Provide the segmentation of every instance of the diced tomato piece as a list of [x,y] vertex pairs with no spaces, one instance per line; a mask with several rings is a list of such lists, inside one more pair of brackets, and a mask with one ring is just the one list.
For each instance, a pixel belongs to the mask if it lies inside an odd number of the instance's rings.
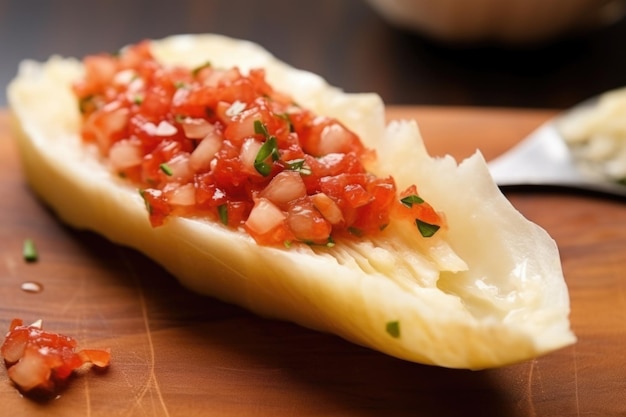
[[82,134],[91,141],[95,141],[102,153],[107,154],[112,144],[117,141],[127,136],[127,126],[129,118],[129,110],[118,104],[114,103],[96,110],[87,117],[82,128]]
[[356,221],[351,225],[364,233],[372,234],[382,230],[387,226],[390,220],[390,212],[396,200],[396,189],[395,184],[392,178],[377,178],[373,180],[366,185],[366,189],[371,198],[371,202],[359,208]]
[[311,200],[314,206],[322,215],[329,222],[333,225],[340,225],[345,222],[343,215],[339,207],[330,197],[325,194],[320,192],[311,196]]
[[315,207],[313,203],[309,197],[303,197],[289,203],[287,218],[287,224],[297,240],[310,243],[320,244],[324,244],[328,243],[332,230],[332,225]]
[[226,224],[231,227],[237,227],[245,222],[249,216],[250,212],[252,208],[252,203],[245,201],[231,201],[226,202]]
[[149,89],[144,94],[140,106],[139,112],[149,120],[158,121],[160,115],[167,114],[170,109],[172,99],[175,89],[170,86],[163,86],[159,85]]
[[28,392],[37,389],[53,391],[59,382],[63,382],[76,370],[86,364],[90,364],[103,368],[109,366],[111,353],[107,350],[99,350],[93,349],[76,351],[77,343],[75,339],[60,334],[44,331],[41,325],[41,320],[25,327],[20,319],[14,319],[2,345],[0,351],[8,369],[8,375],[21,391]]
[[152,55],[150,47],[150,41],[144,40],[133,45],[131,45],[124,49],[117,57],[121,68],[135,68],[141,66],[143,63],[152,61]]
[[85,57],[83,61],[85,69],[85,77],[73,86],[75,94],[79,97],[84,98],[97,93],[109,86],[118,69],[118,63],[114,56],[107,54],[99,54]]
[[163,191],[156,189],[143,189],[141,193],[146,205],[149,215],[150,224],[154,227],[159,226],[163,224],[166,218],[170,213],[173,210],[166,200]]
[[360,153],[365,150],[357,135],[352,132],[337,120],[335,119],[318,116],[310,121],[304,128],[302,134],[303,149],[308,153],[314,156],[322,156],[331,153],[346,153],[353,152]]
[[[425,223],[442,227],[446,225],[443,216],[439,213],[427,202],[422,200],[419,196],[416,185],[412,185],[401,193],[397,203],[394,205],[394,212],[398,217],[407,219],[412,222],[419,220]],[[411,197],[418,197],[417,202],[412,204],[406,203],[402,204],[402,199],[409,198]]]
[[227,203],[228,199],[227,194],[216,185],[211,173],[203,173],[205,174],[196,175],[194,181],[196,193],[196,200],[199,206],[203,208],[214,208]]

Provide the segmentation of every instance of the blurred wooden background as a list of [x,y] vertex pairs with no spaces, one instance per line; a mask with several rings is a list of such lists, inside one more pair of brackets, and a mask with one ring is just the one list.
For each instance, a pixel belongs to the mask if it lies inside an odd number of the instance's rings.
[[[579,37],[527,48],[500,48],[493,46],[454,47],[437,44],[418,35],[393,28],[376,14],[364,0],[263,0],[259,1],[239,0],[110,0],[104,1],[82,0],[0,0],[0,85],[4,88],[17,71],[18,62],[25,58],[45,59],[52,54],[79,56],[92,52],[113,51],[124,45],[145,38],[157,38],[177,33],[214,32],[255,41],[292,65],[319,73],[331,83],[351,92],[376,91],[390,104],[444,105],[549,108],[564,108],[597,93],[626,85],[626,22],[622,21]],[[0,106],[6,105],[5,94],[0,94]]]

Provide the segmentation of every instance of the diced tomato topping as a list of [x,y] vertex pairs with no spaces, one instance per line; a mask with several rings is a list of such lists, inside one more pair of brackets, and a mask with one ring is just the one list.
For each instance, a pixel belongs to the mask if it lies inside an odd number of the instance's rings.
[[76,370],[86,364],[90,364],[102,368],[109,366],[111,353],[107,350],[97,350],[93,349],[76,351],[77,343],[73,338],[63,335],[42,330],[41,320],[29,325],[23,325],[22,319],[14,319],[2,345],[0,351],[8,369],[8,374],[11,379],[21,391],[26,392],[33,390],[54,391],[58,384],[63,382]]
[[266,81],[264,69],[251,69],[246,75],[238,67],[222,69],[206,64],[197,68],[167,67],[158,63],[151,54],[149,41],[145,41],[124,49],[119,55],[95,55],[84,58],[86,75],[73,86],[83,117],[82,136],[86,142],[95,142],[114,171],[138,186],[145,201],[151,225],[160,227],[171,215],[206,216],[232,228],[243,228],[260,244],[279,245],[291,240],[324,245],[332,242],[336,236],[369,235],[380,233],[394,217],[408,218],[438,227],[443,226],[443,218],[426,203],[409,208],[401,203],[393,177],[379,178],[369,173],[367,169],[376,154],[364,146],[357,135],[336,119],[316,114],[297,105],[290,96],[275,89]]
[[[416,185],[412,185],[401,193],[399,198],[395,204],[393,213],[396,217],[407,220],[412,223],[416,224],[423,236],[428,237],[429,233],[434,233],[446,224],[442,213],[437,212],[430,204],[419,197]],[[430,232],[421,229],[422,226],[430,229]]]

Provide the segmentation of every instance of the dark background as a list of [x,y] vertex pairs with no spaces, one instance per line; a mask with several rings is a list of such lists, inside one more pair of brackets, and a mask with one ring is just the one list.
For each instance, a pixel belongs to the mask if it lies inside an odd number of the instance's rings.
[[[171,34],[212,32],[255,41],[291,65],[319,73],[331,83],[349,92],[376,91],[390,104],[527,107],[534,108],[565,108],[600,92],[626,85],[626,21],[622,20],[608,27],[576,37],[532,47],[460,46],[441,45],[417,35],[393,28],[375,13],[364,0],[184,0],[180,1],[140,0],[77,1],[73,0],[0,0],[0,84],[3,89],[15,74],[20,60],[27,58],[42,60],[53,54],[79,57],[89,53],[116,50],[123,45],[147,38],[160,38]],[[0,97],[0,106],[6,106],[6,99],[4,93]]]

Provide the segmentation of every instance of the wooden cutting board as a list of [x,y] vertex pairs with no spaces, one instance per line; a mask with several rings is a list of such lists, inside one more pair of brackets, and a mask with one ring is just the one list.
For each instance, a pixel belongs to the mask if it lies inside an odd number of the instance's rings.
[[[113,358],[109,371],[76,376],[58,398],[43,402],[22,398],[9,382],[4,367],[0,367],[0,400],[3,415],[54,416],[350,416],[626,416],[626,204],[608,199],[551,191],[506,192],[509,199],[523,214],[549,231],[560,247],[564,271],[571,293],[573,328],[579,339],[577,344],[537,359],[499,369],[480,371],[451,370],[408,363],[351,344],[330,335],[317,333],[291,324],[261,319],[243,310],[184,290],[173,278],[140,254],[114,245],[90,233],[66,228],[30,194],[21,174],[5,111],[0,114],[0,191],[0,329],[6,329],[14,316],[30,322],[43,317],[45,328],[75,337],[82,347],[111,347]],[[480,148],[488,159],[498,155],[556,113],[551,110],[482,109],[467,108],[390,107],[389,117],[416,117],[432,155],[449,153],[461,159]],[[22,241],[29,237],[35,239],[41,259],[35,263],[24,263],[21,253]],[[43,286],[41,292],[26,292],[21,286],[32,281]]]

